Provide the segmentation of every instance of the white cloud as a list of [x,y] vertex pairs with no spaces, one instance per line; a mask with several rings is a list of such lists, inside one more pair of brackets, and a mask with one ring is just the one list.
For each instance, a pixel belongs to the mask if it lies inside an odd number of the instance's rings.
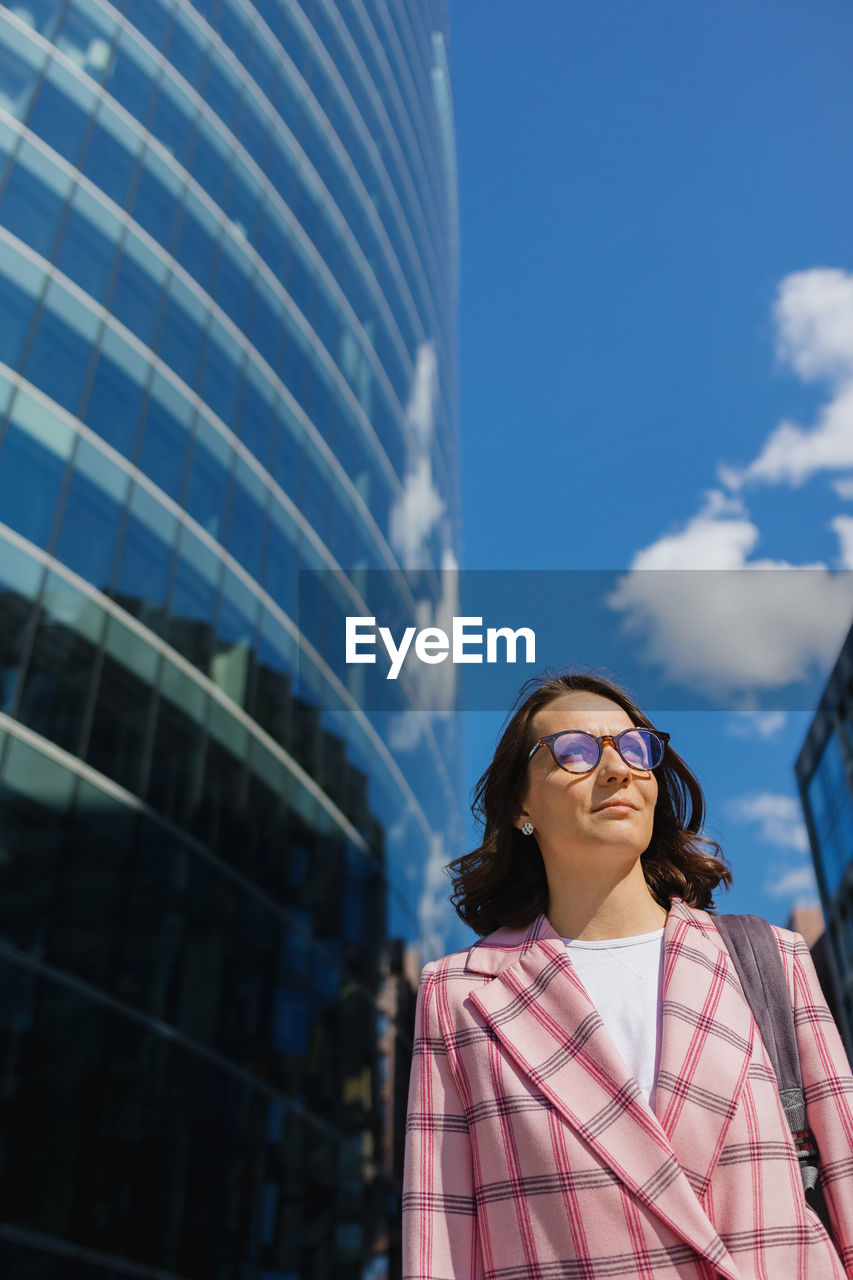
[[777,328],[777,351],[781,359],[790,365],[804,381],[826,379],[833,381],[850,379],[853,375],[853,276],[834,268],[814,268],[788,275],[780,283],[774,308],[774,317]]
[[445,510],[445,505],[434,484],[429,454],[422,453],[404,478],[402,492],[395,501],[390,514],[389,531],[390,542],[403,567],[409,569],[424,567],[426,542]]
[[832,482],[832,488],[840,499],[847,501],[853,501],[853,475],[843,477]]
[[432,472],[431,449],[434,433],[435,404],[438,392],[438,368],[434,343],[426,342],[418,346],[406,413],[410,434],[407,462],[401,492],[392,506],[389,523],[389,540],[403,567],[407,569],[425,567],[428,561],[426,549],[427,542],[445,512],[445,505],[435,485]]
[[842,567],[849,570],[853,569],[853,517],[841,515],[834,518],[831,523],[831,527],[838,537],[840,545],[840,556]]
[[813,866],[809,863],[791,869],[779,877],[769,877],[765,883],[764,889],[770,896],[780,898],[793,898],[799,906],[819,905],[819,892]]
[[735,712],[728,722],[727,727],[728,732],[734,736],[748,739],[757,738],[761,740],[766,740],[779,734],[785,727],[787,723],[787,713],[778,709],[765,712]]
[[704,506],[680,532],[668,534],[635,554],[629,574],[620,578],[607,603],[625,615],[624,628],[645,640],[645,658],[665,670],[669,678],[724,698],[733,692],[775,688],[808,677],[815,664],[824,669],[834,657],[853,616],[853,580],[829,572],[825,565],[796,566],[784,561],[747,558],[760,537],[757,527],[743,515],[741,506],[715,491],[707,495]]
[[728,815],[735,821],[757,827],[757,838],[765,843],[802,852],[809,852],[809,842],[799,802],[790,795],[767,792],[757,792],[734,799],[727,806]]
[[820,471],[846,470],[853,466],[853,276],[837,269],[817,268],[785,276],[780,284],[774,308],[777,337],[777,353],[804,381],[827,380],[833,391],[828,401],[821,407],[814,425],[806,428],[788,420],[781,422],[769,435],[757,457],[744,468],[720,467],[720,480],[734,491],[749,483],[799,485]]

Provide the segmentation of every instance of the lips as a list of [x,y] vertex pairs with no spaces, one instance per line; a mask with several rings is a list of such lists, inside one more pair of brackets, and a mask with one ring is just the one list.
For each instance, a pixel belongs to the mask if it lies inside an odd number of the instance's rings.
[[600,812],[610,810],[618,810],[623,812],[632,811],[636,811],[636,806],[628,801],[622,800],[613,800],[597,807],[593,812]]

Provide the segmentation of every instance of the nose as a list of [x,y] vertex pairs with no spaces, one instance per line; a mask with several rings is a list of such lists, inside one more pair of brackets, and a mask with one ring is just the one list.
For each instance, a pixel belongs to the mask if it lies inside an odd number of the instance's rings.
[[630,777],[630,766],[626,763],[617,749],[611,737],[603,735],[602,742],[602,754],[599,763],[598,772],[600,780],[607,781]]

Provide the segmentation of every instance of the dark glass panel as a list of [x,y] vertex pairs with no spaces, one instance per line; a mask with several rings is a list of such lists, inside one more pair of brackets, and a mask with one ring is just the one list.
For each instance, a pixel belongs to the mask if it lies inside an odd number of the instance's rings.
[[91,638],[65,625],[45,608],[38,626],[17,713],[19,719],[37,732],[74,754],[78,754],[95,659],[95,650]]
[[98,788],[81,780],[78,786],[74,812],[63,833],[57,831],[54,837],[62,855],[57,859],[54,880],[54,899],[45,957],[48,961],[103,989],[114,990],[116,963],[121,936],[127,889],[129,855],[133,844],[137,814]]
[[215,615],[221,566],[211,551],[184,528],[181,535],[178,560],[176,565],[168,629],[168,641],[192,662],[206,672],[208,668],[212,649],[212,631]]
[[226,860],[240,864],[245,841],[248,816],[248,790],[245,763],[211,737],[207,746],[201,799],[192,828],[195,834],[211,848],[218,851]]
[[232,128],[237,119],[240,97],[240,87],[235,75],[228,75],[223,64],[215,61],[211,65],[205,88],[205,98],[208,105],[228,129]]
[[149,818],[140,817],[138,842],[132,864],[128,869],[124,896],[121,938],[117,948],[116,989],[118,995],[132,1005],[169,1022],[174,1022],[176,1017],[185,933],[190,870],[193,856],[177,837]]
[[[152,681],[156,663],[152,652],[141,640],[121,627],[123,634],[110,641],[120,625],[113,620],[108,628],[107,649],[101,667],[86,756],[89,765],[132,792],[140,792],[147,763],[147,751],[154,707]],[[108,651],[111,647],[121,651],[114,656]]]
[[171,27],[175,5],[173,0],[163,4],[163,0],[127,0],[124,11],[126,21],[140,32],[157,49],[161,48]]
[[203,757],[203,732],[200,725],[167,699],[161,699],[158,710],[147,795],[147,799],[153,808],[181,826],[187,826],[197,805]]
[[9,714],[13,709],[25,650],[28,646],[29,634],[35,618],[34,602],[43,570],[22,551],[4,543],[0,563],[0,710]]
[[[49,934],[57,882],[58,866],[63,856],[64,833],[56,808],[32,793],[32,785],[39,777],[40,754],[21,743],[15,743],[16,753],[24,752],[17,761],[12,762],[11,777],[0,784],[0,813],[2,817],[2,844],[4,856],[0,864],[0,937],[25,951],[43,952]],[[31,774],[31,785],[23,790],[16,784],[22,769]],[[0,1009],[5,1009],[9,988],[3,988]],[[66,798],[70,802],[70,787]]]
[[199,132],[191,163],[191,172],[198,182],[204,188],[217,204],[221,202],[229,175],[230,163],[230,155],[225,146],[224,142],[210,133],[211,126],[205,122]]

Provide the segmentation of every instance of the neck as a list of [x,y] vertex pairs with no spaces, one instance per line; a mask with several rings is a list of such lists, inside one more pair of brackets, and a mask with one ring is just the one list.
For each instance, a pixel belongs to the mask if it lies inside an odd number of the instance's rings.
[[599,874],[595,882],[585,883],[574,875],[570,883],[561,878],[554,883],[549,879],[548,919],[562,937],[592,941],[635,936],[662,928],[669,913],[653,898],[643,876],[641,863],[637,860],[626,874],[615,871],[612,877],[603,883]]

